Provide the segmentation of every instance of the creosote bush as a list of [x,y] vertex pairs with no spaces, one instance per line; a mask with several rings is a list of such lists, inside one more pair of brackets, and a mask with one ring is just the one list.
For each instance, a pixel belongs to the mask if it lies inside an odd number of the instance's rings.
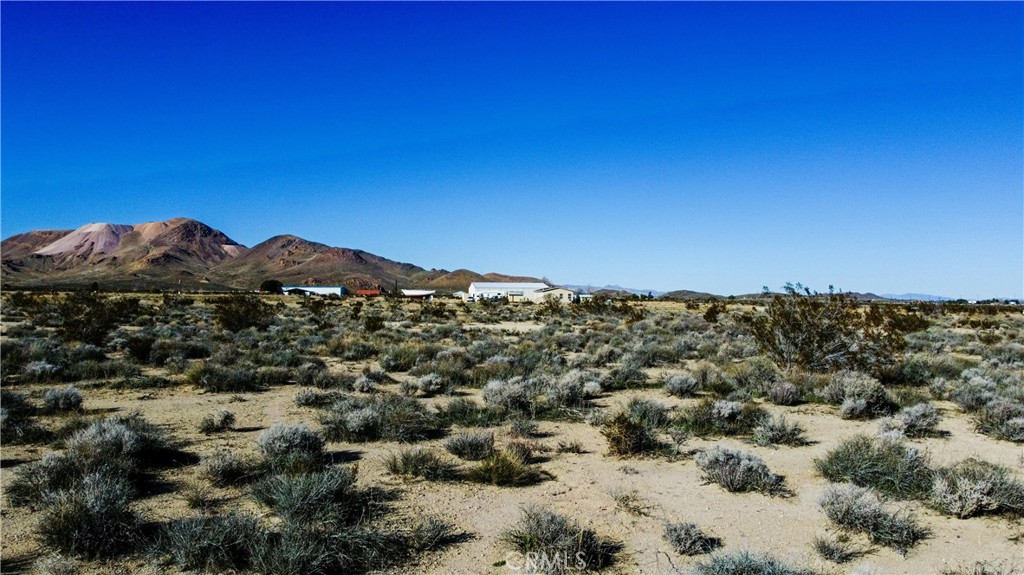
[[828,485],[819,502],[822,510],[830,521],[843,528],[867,534],[871,541],[894,549],[903,554],[930,535],[930,531],[919,523],[908,511],[902,510],[893,512],[885,509],[880,500],[871,490],[848,483]]
[[507,545],[523,555],[524,563],[535,557],[533,565],[523,565],[528,570],[532,567],[534,572],[553,574],[570,573],[574,571],[598,571],[612,564],[616,554],[623,548],[620,543],[603,537],[569,518],[546,509],[533,507],[524,509],[519,521],[501,534],[500,538]]
[[669,522],[664,525],[663,538],[672,545],[673,550],[682,555],[697,555],[709,553],[723,545],[721,539],[707,535],[696,524],[685,522],[673,523]]
[[839,483],[848,482],[864,487],[871,487],[885,494],[903,498],[920,498],[926,496],[931,489],[933,475],[925,455],[902,441],[861,435],[857,435],[842,441],[822,458],[815,460],[815,467],[821,475],[830,481]]
[[763,460],[752,454],[736,450],[715,446],[696,455],[697,466],[702,470],[705,481],[717,483],[730,492],[744,492],[755,491],[774,496],[790,496],[793,492],[786,487],[784,477],[771,472]]

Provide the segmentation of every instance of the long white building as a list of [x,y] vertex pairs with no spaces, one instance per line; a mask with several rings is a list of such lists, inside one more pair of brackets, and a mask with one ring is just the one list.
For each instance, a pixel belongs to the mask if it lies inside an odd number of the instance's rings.
[[478,301],[482,299],[489,299],[508,298],[513,300],[524,299],[526,295],[550,287],[546,284],[539,282],[472,282],[469,287],[464,297],[464,301]]

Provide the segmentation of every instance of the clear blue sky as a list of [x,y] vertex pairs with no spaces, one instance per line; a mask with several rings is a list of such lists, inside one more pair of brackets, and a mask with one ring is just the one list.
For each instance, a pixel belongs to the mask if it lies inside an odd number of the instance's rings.
[[921,292],[960,297],[1021,297],[1024,284],[1024,3],[521,3],[2,3],[2,236],[36,229],[71,228],[90,222],[136,223],[182,216],[197,218],[249,246],[282,232],[431,267],[547,276],[555,282],[742,293],[790,282],[880,293]]

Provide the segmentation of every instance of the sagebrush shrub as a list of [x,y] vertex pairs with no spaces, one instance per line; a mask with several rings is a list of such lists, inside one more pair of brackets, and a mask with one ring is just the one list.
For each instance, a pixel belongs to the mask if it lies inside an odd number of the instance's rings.
[[756,445],[767,446],[782,445],[795,446],[806,445],[808,442],[804,435],[806,430],[797,423],[789,423],[784,415],[763,420],[752,431],[750,441]]
[[494,450],[494,435],[491,433],[473,433],[463,432],[448,439],[444,445],[449,452],[463,460],[476,461],[483,459],[490,455]]
[[695,395],[700,389],[700,384],[696,378],[688,372],[684,373],[668,375],[665,379],[665,390],[671,395],[679,397],[689,397]]
[[235,485],[254,479],[262,473],[262,468],[257,462],[226,448],[221,448],[202,458],[200,465],[200,475],[206,478],[214,485],[220,487]]
[[457,465],[428,450],[414,447],[395,453],[391,453],[384,458],[384,464],[389,473],[396,475],[415,477],[421,477],[428,480],[442,481],[455,479],[459,477]]
[[1020,515],[1024,514],[1024,484],[1014,479],[1008,468],[972,458],[950,466],[937,469],[929,497],[932,506],[946,514],[955,516],[962,519],[986,513]]
[[721,435],[743,435],[751,433],[761,422],[768,418],[769,414],[765,409],[755,404],[724,400],[717,400],[706,398],[698,403],[684,408],[679,418],[680,423],[688,430],[698,436]]
[[696,555],[709,553],[722,545],[721,539],[707,535],[696,524],[685,522],[675,523],[669,522],[664,525],[663,538],[672,545],[673,550],[682,555]]
[[868,375],[859,372],[843,371],[834,375],[830,383],[819,391],[819,395],[827,402],[836,405],[840,405],[840,416],[846,419],[867,419],[890,414],[896,409],[896,403],[880,382]]
[[576,521],[546,509],[538,508],[526,508],[516,524],[502,533],[500,537],[503,542],[526,557],[542,557],[547,559],[542,565],[539,561],[532,566],[535,572],[561,574],[577,570],[596,571],[611,565],[617,552],[623,547],[619,543],[600,536],[592,530],[581,526]]
[[832,484],[827,487],[819,502],[821,508],[827,517],[838,526],[854,531],[866,533],[872,542],[890,547],[904,554],[921,540],[929,536],[930,532],[927,528],[919,524],[912,514],[904,510],[892,512],[885,509],[880,500],[871,490],[851,484]]
[[702,470],[705,481],[717,483],[730,492],[743,492],[756,491],[775,496],[787,496],[793,493],[785,486],[785,477],[771,472],[762,459],[750,453],[715,446],[696,455],[697,466]]
[[234,425],[236,418],[234,413],[228,410],[220,410],[215,413],[205,416],[201,421],[199,427],[201,433],[208,434],[230,430]]
[[392,394],[379,394],[369,397],[336,402],[320,419],[325,435],[329,440],[359,442],[382,440],[409,442],[423,440],[435,435],[443,427],[440,421],[432,416],[420,402],[413,398]]
[[92,558],[117,556],[132,550],[141,538],[140,527],[142,518],[130,507],[134,491],[126,479],[107,473],[91,473],[84,476],[78,484],[71,488],[46,494],[37,529],[44,545],[70,555]]
[[62,413],[74,411],[80,411],[82,408],[83,398],[81,393],[76,387],[67,387],[62,389],[55,389],[47,390],[43,397],[43,409],[49,413]]
[[270,468],[277,470],[310,470],[317,469],[323,464],[325,441],[320,435],[303,424],[275,424],[261,433],[256,442],[257,448]]
[[362,510],[362,503],[359,492],[355,487],[357,471],[355,467],[338,466],[303,474],[279,474],[270,476],[255,483],[252,488],[253,498],[269,507],[278,515],[287,520],[301,520],[306,521],[330,519],[348,521],[358,516]]
[[692,575],[817,575],[814,571],[793,567],[786,564],[768,555],[756,554],[746,551],[738,551],[728,554],[718,554],[706,561],[696,565],[692,571]]
[[176,520],[163,527],[158,546],[173,559],[175,564],[183,569],[216,572],[231,570],[244,570],[250,566],[251,546],[263,538],[263,530],[259,522],[255,517],[234,513],[222,516],[204,515]]
[[815,460],[815,467],[822,476],[835,483],[850,482],[858,486],[874,488],[886,494],[904,498],[924,497],[931,489],[933,475],[926,456],[915,448],[897,440],[857,435],[842,441],[822,458]]

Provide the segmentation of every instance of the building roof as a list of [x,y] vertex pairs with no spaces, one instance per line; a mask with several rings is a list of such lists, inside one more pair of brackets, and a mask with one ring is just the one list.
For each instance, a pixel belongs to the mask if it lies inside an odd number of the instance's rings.
[[574,291],[569,289],[558,286],[550,286],[545,288],[536,290],[538,292],[549,292],[559,290],[569,291],[570,292],[575,293]]
[[419,297],[430,296],[435,294],[435,290],[427,290],[405,289],[400,290],[404,296],[409,297]]
[[470,284],[470,289],[483,290],[506,290],[510,289],[517,290],[525,289],[532,290],[539,290],[549,287],[547,284],[539,282],[474,282]]

